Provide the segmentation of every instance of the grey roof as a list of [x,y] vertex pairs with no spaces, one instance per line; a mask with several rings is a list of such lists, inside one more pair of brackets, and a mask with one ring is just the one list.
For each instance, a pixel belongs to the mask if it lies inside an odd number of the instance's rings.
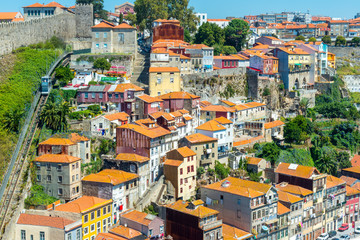
[[104,91],[104,90],[106,86],[107,85],[91,85],[88,90],[88,91],[95,92],[100,92]]

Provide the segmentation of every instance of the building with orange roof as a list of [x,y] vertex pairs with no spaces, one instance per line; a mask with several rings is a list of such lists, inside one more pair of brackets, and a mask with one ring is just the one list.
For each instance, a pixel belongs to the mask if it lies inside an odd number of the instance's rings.
[[150,183],[153,183],[159,175],[159,169],[161,162],[163,158],[170,149],[177,148],[176,136],[173,136],[170,131],[156,124],[151,124],[147,125],[141,124],[126,124],[117,128],[116,141],[116,154],[125,153],[134,153],[146,157],[150,158],[151,164],[151,176]]
[[285,123],[280,120],[275,120],[277,121],[268,122],[264,124],[264,133],[265,141],[269,142],[273,141],[273,138],[277,139],[281,141],[283,140],[284,130]]
[[279,220],[278,225],[278,231],[279,229],[278,235],[278,239],[284,240],[288,239],[288,224],[290,220],[289,216],[290,212],[290,209],[285,206],[280,202],[278,202],[277,211],[277,215]]
[[223,223],[222,226],[223,239],[226,240],[236,240],[240,239],[245,240],[249,240],[253,239],[254,235],[248,232],[244,231],[240,229]]
[[39,239],[70,239],[77,239],[76,236],[81,236],[82,228],[82,220],[75,221],[72,219],[56,216],[47,215],[43,215],[31,213],[21,213],[18,218],[16,222],[14,233],[14,239],[31,239],[35,236],[39,236]]
[[164,169],[165,181],[168,185],[168,189],[173,189],[173,197],[177,199],[187,200],[195,196],[196,192],[195,189],[196,185],[197,161],[196,157],[196,153],[186,146],[181,148],[170,150],[172,151],[167,152],[166,157],[167,158],[164,163]]
[[181,91],[183,87],[183,84],[182,79],[180,76],[180,70],[176,67],[150,67],[149,72],[149,95],[153,97],[175,91]]
[[281,47],[283,47],[285,43],[284,41],[279,39],[275,37],[269,36],[262,36],[254,41],[257,43],[260,43],[264,45],[267,45],[272,48]]
[[82,235],[83,239],[95,239],[96,235],[100,233],[105,232],[111,227],[114,222],[111,220],[112,216],[112,200],[103,199],[91,196],[83,196],[75,200],[55,207],[55,212],[65,212],[74,214],[79,216],[82,221],[82,225],[83,233]]
[[20,21],[24,21],[24,19],[23,15],[19,12],[0,12],[0,23],[4,23]]
[[236,68],[240,67],[238,66],[239,62],[239,58],[231,55],[227,56],[214,56],[214,67],[216,67],[220,69],[225,69]]
[[126,226],[132,229],[140,232],[148,238],[146,239],[154,239],[163,240],[165,236],[165,231],[164,220],[154,215],[142,212],[136,210],[130,209],[120,215],[120,219],[119,224]]
[[26,20],[30,19],[41,18],[55,15],[63,13],[68,10],[67,9],[67,8],[58,3],[53,1],[47,4],[34,3],[34,4],[27,6],[23,6],[24,12],[24,17]]
[[[223,219],[224,223],[228,224],[254,234],[259,238],[278,234],[275,230],[278,224],[277,215],[277,211],[278,197],[276,189],[272,186],[268,184],[261,183],[230,177],[228,177],[223,180],[201,187],[201,199],[211,208],[219,212],[219,218]],[[268,235],[262,230],[262,226],[266,226],[270,230]],[[236,214],[234,218],[234,213]]]
[[215,118],[224,117],[230,120],[231,120],[234,118],[235,108],[233,107],[229,107],[228,104],[223,103],[225,102],[220,102],[220,105],[211,105],[205,106],[201,108],[201,112],[200,119],[204,121],[208,121]]
[[[166,205],[166,234],[172,236],[174,240],[188,239],[191,240],[201,240],[210,239],[211,237],[215,240],[223,239],[222,228],[223,221],[218,217],[219,212],[210,208],[204,206],[204,203],[192,202],[186,202],[182,200],[175,201],[177,202]],[[180,222],[179,219],[184,219]]]
[[179,40],[184,40],[184,29],[180,24],[179,20],[175,20],[158,19],[153,22],[152,37],[153,42],[155,42],[158,40],[162,39]]
[[115,137],[116,131],[116,127],[129,123],[130,117],[126,112],[113,112],[115,113],[104,114],[106,115],[101,115],[90,120],[90,130],[92,135],[95,136],[100,136],[112,139],[116,138]]
[[118,25],[115,25],[104,20],[103,20],[98,24],[94,25],[91,29],[92,33],[92,42],[91,53],[128,53],[132,54],[136,53],[137,49],[137,33],[136,28],[124,22]]
[[139,197],[139,175],[130,172],[126,172],[121,170],[111,169],[106,169],[97,173],[86,176],[82,179],[83,194],[88,196],[92,196],[105,199],[113,199],[112,217],[116,223],[119,218],[119,214],[124,211],[128,209],[133,208],[133,203],[136,202]]
[[247,165],[247,170],[251,172],[260,173],[260,172],[262,173],[261,176],[264,180],[265,178],[265,169],[271,167],[269,162],[262,158],[251,157],[247,156],[248,157],[245,157]]
[[139,118],[142,119],[146,118],[148,115],[163,110],[163,101],[161,98],[157,97],[152,97],[146,94],[138,96],[137,95],[138,100],[137,101],[139,105]]
[[182,146],[186,146],[196,153],[196,168],[203,167],[206,169],[211,168],[213,168],[215,164],[215,160],[219,159],[218,158],[218,145],[217,141],[218,139],[211,137],[205,135],[200,133],[196,133],[184,137],[179,143]]
[[254,71],[259,71],[260,74],[265,75],[273,75],[278,73],[278,68],[279,62],[278,58],[272,57],[274,56],[270,56],[263,54],[256,54],[251,57],[250,58],[250,68],[256,70]]
[[97,240],[95,239],[105,240],[118,240],[116,239],[123,240],[145,240],[147,237],[141,233],[141,232],[131,228],[121,225],[118,226],[113,228],[109,230],[109,233],[102,233],[99,235],[103,236],[103,238],[98,237],[94,239]]
[[359,210],[360,190],[354,187],[349,187],[351,186],[346,185],[346,194],[345,203],[346,201],[345,207],[345,211],[343,215],[343,221],[350,224],[354,221],[358,220],[359,218],[358,212]]
[[185,47],[184,55],[190,57],[189,61],[191,61],[191,73],[206,72],[212,72],[213,70],[214,56],[214,48],[208,46],[204,44],[193,44]]
[[349,30],[349,26],[350,22],[347,20],[331,20],[328,22],[330,30],[329,35],[334,36],[347,36]]

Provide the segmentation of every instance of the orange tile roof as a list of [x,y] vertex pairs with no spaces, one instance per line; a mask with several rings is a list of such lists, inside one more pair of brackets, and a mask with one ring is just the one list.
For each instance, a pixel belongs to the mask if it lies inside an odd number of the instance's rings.
[[264,128],[266,129],[270,129],[276,127],[278,127],[286,124],[280,120],[276,120],[278,121],[269,122],[264,124]]
[[230,107],[232,107],[236,105],[236,104],[230,101],[226,100],[219,100],[224,103]]
[[141,163],[146,162],[150,160],[150,158],[138,155],[139,154],[131,153],[121,153],[117,155],[116,158],[118,160],[124,161],[137,162]]
[[32,214],[21,213],[17,221],[17,224],[31,225],[47,227],[51,227],[60,229],[64,229],[67,225],[74,223],[74,221],[61,217],[57,217],[47,216]]
[[259,140],[264,139],[264,137],[262,136],[258,136],[247,140],[237,141],[238,142],[233,142],[233,146],[235,147],[245,145],[247,145]]
[[136,28],[124,22],[114,27],[114,29],[136,29]]
[[170,112],[170,114],[174,117],[182,117],[183,115],[180,111],[176,111],[174,112]]
[[187,121],[194,119],[189,115],[185,115],[183,116],[186,122]]
[[39,3],[36,3],[28,6],[22,7],[25,8],[37,8],[44,7],[44,5]]
[[160,102],[164,101],[158,97],[152,97],[146,94],[143,95],[139,96],[136,96],[143,101],[149,103]]
[[156,54],[169,54],[169,51],[165,48],[155,48],[157,49],[153,49],[151,52],[151,53]]
[[195,206],[202,205],[205,203],[200,199],[190,202]]
[[18,13],[19,12],[0,12],[0,19],[3,20],[13,20]]
[[130,210],[121,215],[121,218],[125,218],[133,221],[138,223],[142,225],[148,226],[152,221],[146,216],[151,215],[151,216],[153,215],[149,214],[135,210]]
[[281,183],[276,185],[276,188],[282,191],[305,197],[306,196],[313,194],[313,191],[303,188],[299,186],[286,183]]
[[204,44],[193,44],[188,46],[185,48],[190,49],[199,49],[208,48],[212,48]]
[[43,6],[46,7],[56,7],[64,9],[65,9],[67,8],[62,5],[54,1],[49,3]]
[[132,239],[134,238],[142,235],[142,233],[134,229],[120,225],[108,231],[111,233],[115,234],[119,236],[124,237],[127,239]]
[[204,107],[207,106],[212,105],[209,101],[203,100],[205,101],[201,101],[200,104],[203,108]]
[[180,70],[176,67],[150,67],[149,69],[149,73],[165,72],[180,72]]
[[243,55],[239,54],[234,54],[230,55],[232,56],[239,59],[240,60],[249,60],[249,58]]
[[149,114],[149,116],[155,119],[157,119],[161,117],[165,118],[168,121],[172,121],[176,119],[169,113],[162,111],[158,111],[160,112],[154,112],[156,113]]
[[106,169],[97,173],[88,175],[83,178],[82,181],[93,182],[109,183],[115,186],[120,184],[126,182],[133,180],[139,177],[137,174],[126,172],[121,170],[111,169]]
[[200,133],[194,133],[196,134],[192,134],[184,137],[191,143],[198,143],[213,142],[218,140],[218,139],[210,137],[207,136]]
[[104,116],[104,118],[108,119],[110,121],[120,120],[121,121],[127,121],[129,117],[129,115],[127,113],[123,112],[116,112],[118,113],[109,114]]
[[76,157],[68,155],[62,154],[45,154],[40,156],[35,159],[36,162],[45,162],[62,163],[71,163],[82,160],[81,159],[81,158]]
[[231,55],[227,56],[223,55],[224,56],[214,56],[213,59],[216,60],[214,59],[227,60],[238,60],[238,57],[235,57]]
[[219,123],[222,124],[229,124],[234,123],[232,121],[222,116],[222,117],[215,118],[214,120]]
[[207,122],[206,122],[203,124],[197,127],[196,129],[199,130],[212,131],[212,132],[216,131],[220,131],[225,130],[227,129],[216,121],[215,120],[211,120]]
[[354,188],[347,185],[346,186],[346,196],[351,196],[356,194],[360,194],[360,191]]
[[262,158],[250,157],[246,157],[247,163],[248,164],[252,165],[256,165],[260,163],[263,159]]
[[330,22],[331,24],[342,23],[349,23],[349,21],[347,20],[331,20]]
[[108,233],[100,233],[96,236],[95,240],[129,240],[126,238],[120,237],[114,234]]
[[160,98],[164,100],[173,99],[195,99],[200,98],[200,97],[190,93],[181,91],[179,92],[173,92],[161,95]]
[[282,203],[278,202],[277,214],[280,215],[282,215],[290,212],[290,209],[283,205]]
[[55,207],[56,212],[57,211],[67,212],[80,213],[85,213],[94,209],[108,205],[112,206],[112,199],[109,200],[95,197],[91,196],[82,196],[82,197],[70,202]]
[[179,167],[183,162],[182,160],[166,159],[164,163],[164,165],[171,166]]
[[149,118],[145,118],[147,119],[140,119],[134,122],[139,125],[145,125],[146,127],[146,124],[155,124],[155,121]]
[[181,156],[185,158],[185,157],[194,156],[197,154],[192,150],[186,146],[182,147],[177,149],[175,149]]
[[347,183],[346,184],[350,186],[354,184],[358,179],[346,176],[342,176],[339,178],[343,180]]
[[277,48],[291,55],[310,55],[310,54],[301,49],[297,48],[295,48],[292,50],[288,48]]
[[63,138],[50,138],[38,144],[41,145],[72,145],[76,144],[69,139]]
[[266,104],[257,102],[250,102],[243,104],[243,105],[249,108],[259,107],[262,106],[266,106]]
[[117,128],[124,129],[131,129],[131,130],[148,137],[151,138],[155,138],[166,135],[171,134],[171,132],[159,126],[157,127],[148,129],[138,125],[132,124],[126,124],[119,127]]
[[244,239],[248,239],[253,237],[253,234],[250,233],[242,230],[238,228],[226,224],[222,224],[222,228],[223,240],[233,240]]
[[26,20],[23,18],[15,18],[11,21],[14,22],[21,22]]
[[184,202],[183,200],[179,200],[175,202],[167,205],[166,204],[166,208],[169,208],[185,214],[191,215],[200,218],[204,218],[210,216],[217,215],[219,212],[210,208],[205,207],[203,206],[199,206],[194,209],[192,209],[188,208],[189,202]]
[[70,140],[75,143],[86,141],[90,141],[91,140],[86,137],[81,135],[80,135],[77,133],[71,133],[69,137]]
[[202,107],[201,110],[202,111],[221,112],[235,112],[234,108],[227,107],[220,105],[209,105],[204,107]]
[[118,92],[123,93],[128,90],[139,91],[144,91],[144,89],[134,84],[130,83],[124,83],[122,84],[118,84],[115,90],[114,91],[114,92]]
[[358,166],[359,168],[360,166],[360,155],[355,154],[353,158],[351,160],[352,167]]
[[115,25],[112,23],[108,22],[104,20],[102,21],[98,24],[91,27],[92,28],[110,28],[112,29]]
[[[223,192],[227,192],[232,194],[246,197],[251,198],[253,198],[265,195],[270,189],[272,186],[267,184],[250,181],[232,177],[228,177],[223,180],[209,185],[203,186],[203,188],[219,191]],[[224,182],[228,182],[229,184],[227,187],[224,183]]]
[[279,201],[290,203],[295,203],[303,200],[303,198],[301,198],[295,195],[279,190],[278,192],[277,190],[278,198],[279,196]]
[[358,166],[354,166],[356,167],[352,167],[343,169],[341,170],[351,172],[358,173],[359,175],[360,171],[360,167]]
[[281,162],[275,170],[275,173],[278,173],[287,175],[294,176],[302,178],[310,178],[311,176],[315,174],[319,175],[321,173],[314,167],[305,166],[301,165],[293,164],[294,166],[297,165],[297,166],[295,170],[289,169],[290,163],[285,163]]
[[333,187],[341,185],[346,183],[345,181],[339,178],[329,175],[330,176],[327,176],[326,188],[329,189]]

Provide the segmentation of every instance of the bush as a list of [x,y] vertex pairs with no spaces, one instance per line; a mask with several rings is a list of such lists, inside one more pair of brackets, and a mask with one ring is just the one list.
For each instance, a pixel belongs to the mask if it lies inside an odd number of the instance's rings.
[[31,188],[30,195],[29,197],[25,199],[25,208],[29,208],[31,206],[46,206],[58,200],[57,199],[57,198],[47,195],[44,191],[44,187],[39,185],[33,185]]
[[93,112],[95,114],[97,114],[101,113],[101,109],[100,105],[92,105],[88,106],[87,110],[89,110]]
[[270,89],[267,87],[266,86],[263,90],[263,94],[261,95],[265,96],[269,96],[271,93],[270,94]]

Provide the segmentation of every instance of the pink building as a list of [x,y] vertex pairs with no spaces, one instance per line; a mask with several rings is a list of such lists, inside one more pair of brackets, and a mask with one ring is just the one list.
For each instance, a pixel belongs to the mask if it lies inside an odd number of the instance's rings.
[[346,186],[346,197],[345,214],[345,218],[344,216],[345,223],[349,223],[350,224],[354,221],[358,221],[359,219],[359,200],[360,192],[358,189],[348,186]]
[[214,56],[214,67],[221,69],[236,68],[238,67],[239,60],[237,57],[231,56]]
[[262,55],[258,54],[260,55],[255,55],[251,57],[250,58],[250,68],[251,68],[260,72],[260,74],[271,75],[278,73],[278,58],[261,54]]
[[152,97],[146,94],[138,96],[137,97],[136,104],[138,104],[139,112],[139,118],[142,119],[147,118],[149,115],[150,114],[163,110],[163,101],[161,98],[157,97]]
[[199,111],[200,97],[189,93],[187,92],[172,92],[160,96],[160,97],[164,102],[164,110],[168,112],[173,112],[179,110],[185,109],[189,111],[190,114],[194,117],[198,117]]
[[133,14],[135,13],[134,8],[134,4],[127,2],[124,3],[120,5],[116,6],[115,7],[115,13],[119,14],[121,13],[125,16],[130,13]]

